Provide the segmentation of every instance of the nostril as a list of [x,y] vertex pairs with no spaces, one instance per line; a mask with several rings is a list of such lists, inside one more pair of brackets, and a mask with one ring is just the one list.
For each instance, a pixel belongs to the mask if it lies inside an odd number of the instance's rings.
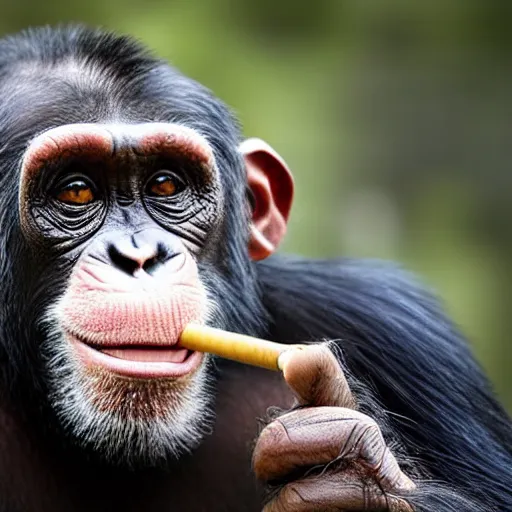
[[163,262],[173,256],[169,256],[169,252],[167,248],[162,242],[158,242],[157,245],[156,257],[155,258],[159,261]]
[[149,259],[145,261],[142,267],[143,270],[150,275],[152,275],[157,269],[161,264],[161,262],[157,256],[154,257]]
[[170,253],[169,251],[163,243],[158,243],[157,246],[156,255],[146,260],[142,266],[143,270],[150,275],[152,275],[164,264],[169,260],[173,258],[179,254],[177,253]]
[[118,269],[134,277],[138,270],[142,270],[147,274],[152,275],[163,265],[168,261],[179,254],[171,252],[165,244],[159,242],[155,245],[146,243],[141,245],[136,246],[132,243],[128,245],[122,242],[109,244],[107,248],[108,255],[112,264]]
[[117,249],[115,245],[109,245],[108,250],[108,254],[112,262],[116,267],[132,276],[138,268],[140,268],[139,262],[124,255]]

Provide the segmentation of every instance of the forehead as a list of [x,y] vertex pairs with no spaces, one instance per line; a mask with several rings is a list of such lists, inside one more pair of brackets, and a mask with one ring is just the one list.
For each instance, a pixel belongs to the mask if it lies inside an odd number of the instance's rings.
[[171,67],[161,63],[136,75],[123,73],[116,69],[111,69],[70,57],[50,65],[36,61],[18,63],[12,67],[0,84],[0,115],[3,119],[2,125],[11,133],[22,133],[25,137],[32,136],[60,125],[83,123],[128,123],[171,122],[180,123],[193,128],[197,125],[204,132],[210,99],[192,83],[188,83],[183,77],[178,77]]
[[96,60],[89,56],[80,58],[75,55],[68,55],[64,58],[43,61],[36,58],[13,60],[7,67],[0,64],[0,154],[4,154],[4,161],[17,161],[35,137],[58,126],[88,123],[113,124],[172,123],[193,129],[205,139],[211,146],[218,164],[239,162],[237,148],[241,138],[238,125],[227,108],[200,84],[182,75],[166,63],[153,59],[141,60],[131,67],[119,60],[113,63]]
[[124,117],[144,115],[144,96],[137,98],[122,77],[117,77],[107,70],[69,58],[49,66],[39,62],[24,62],[15,64],[6,75],[1,86],[2,92],[2,111],[9,113],[9,118],[21,124],[18,128],[24,130],[30,125],[37,124],[42,130],[52,125],[69,124],[80,122],[96,122],[108,120],[120,120]]

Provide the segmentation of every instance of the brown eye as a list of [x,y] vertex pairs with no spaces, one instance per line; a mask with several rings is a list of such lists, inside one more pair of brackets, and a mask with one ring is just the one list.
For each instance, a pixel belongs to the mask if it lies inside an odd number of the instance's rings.
[[147,189],[149,194],[155,196],[167,197],[175,195],[179,191],[181,184],[177,179],[170,175],[166,174],[160,174],[151,179],[149,183]]
[[82,180],[76,180],[67,184],[59,190],[56,196],[57,200],[69,204],[84,205],[90,203],[95,199],[93,190],[89,184]]

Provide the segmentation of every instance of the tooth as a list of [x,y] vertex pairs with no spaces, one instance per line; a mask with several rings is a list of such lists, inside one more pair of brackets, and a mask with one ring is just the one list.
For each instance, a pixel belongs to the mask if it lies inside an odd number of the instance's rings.
[[133,348],[128,348],[118,349],[110,348],[108,349],[101,349],[102,352],[116,358],[127,360],[142,362],[163,362],[182,363],[186,358],[188,353],[188,349],[175,349]]

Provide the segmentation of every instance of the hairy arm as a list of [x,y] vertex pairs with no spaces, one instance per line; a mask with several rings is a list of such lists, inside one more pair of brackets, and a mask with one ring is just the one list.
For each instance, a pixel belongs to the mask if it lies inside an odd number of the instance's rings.
[[316,261],[275,257],[259,266],[264,302],[273,315],[273,324],[269,336],[276,340],[293,342],[335,338],[334,351],[349,374],[350,386],[358,399],[359,410],[377,420],[387,442],[396,447],[395,452],[401,466],[418,484],[412,500],[417,510],[455,511],[506,510],[512,500],[512,436],[511,421],[494,397],[487,380],[472,356],[465,340],[446,317],[436,301],[404,273],[390,266],[374,262],[340,261]]

